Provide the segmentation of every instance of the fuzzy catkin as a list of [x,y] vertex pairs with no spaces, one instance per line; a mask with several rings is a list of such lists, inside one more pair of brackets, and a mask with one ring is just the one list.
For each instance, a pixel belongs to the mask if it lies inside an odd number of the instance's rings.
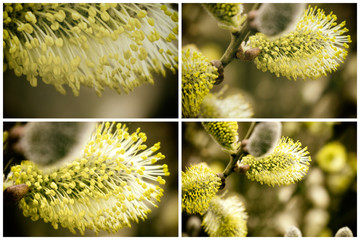
[[205,96],[201,105],[200,106],[200,111],[199,115],[203,118],[249,118],[253,116],[254,112],[252,106],[248,103],[243,95],[239,93],[232,94],[225,96],[222,95],[222,93],[218,94],[209,93],[209,94]]
[[257,158],[251,155],[243,156],[241,163],[250,166],[249,170],[245,174],[250,180],[259,182],[262,184],[266,184],[270,186],[280,185],[288,185],[301,180],[307,174],[311,160],[307,147],[301,149],[301,142],[294,142],[291,138],[282,137],[272,153],[264,157]]
[[210,135],[223,149],[232,153],[236,152],[239,145],[238,140],[238,123],[236,122],[204,122],[202,123],[205,129]]
[[38,77],[46,84],[51,84],[62,94],[66,93],[64,86],[68,85],[76,96],[80,93],[80,85],[93,88],[99,96],[106,87],[115,90],[119,93],[132,91],[134,88],[146,83],[154,83],[153,73],[160,73],[165,76],[165,69],[170,69],[174,74],[177,68],[178,54],[177,48],[174,42],[177,38],[178,32],[178,13],[164,4],[150,3],[9,3],[4,3],[4,29],[3,33],[4,57],[4,70],[8,68],[13,70],[16,76],[25,76],[32,86],[37,86]]
[[343,227],[341,228],[336,232],[335,237],[353,237],[353,234],[349,227]]
[[217,68],[211,65],[209,60],[200,52],[195,49],[185,48],[182,52],[182,116],[187,118],[191,118],[196,117],[199,113],[201,104],[205,96],[209,93],[213,86],[218,76]]
[[246,47],[259,48],[261,51],[254,61],[258,69],[264,71],[269,71],[278,77],[283,76],[289,79],[295,80],[299,78],[306,79],[316,79],[329,73],[336,71],[342,62],[343,63],[348,53],[347,49],[351,40],[350,35],[344,35],[348,30],[345,26],[346,22],[344,21],[339,24],[336,23],[337,18],[335,14],[331,13],[326,15],[324,10],[314,7],[309,6],[297,23],[296,28],[287,34],[278,38],[272,39],[262,33],[258,33],[250,37]]
[[305,9],[306,3],[262,3],[258,11],[257,16],[255,20],[256,26],[258,31],[270,37],[278,37],[287,33],[294,29],[298,20]]
[[246,144],[246,148],[250,155],[257,157],[265,156],[273,151],[276,145],[279,141],[281,136],[281,131],[282,127],[280,122],[263,122],[257,124],[254,129]]
[[182,173],[182,211],[185,211],[189,214],[204,214],[208,208],[211,200],[217,193],[221,184],[221,179],[210,168],[203,164],[198,165],[194,165],[186,169],[186,171]]
[[246,237],[247,233],[247,221],[248,217],[243,204],[239,197],[235,196],[229,197],[224,199],[217,196],[211,200],[210,205],[208,210],[204,216],[203,221],[203,226],[210,237]]
[[41,219],[52,224],[56,230],[61,226],[68,229],[75,234],[77,229],[83,236],[86,228],[98,233],[102,230],[113,233],[125,227],[131,227],[131,223],[146,219],[152,207],[156,207],[164,191],[160,186],[166,182],[161,176],[169,176],[168,165],[156,163],[166,158],[161,152],[156,153],[160,148],[160,142],[148,148],[145,144],[148,136],[139,129],[130,134],[126,126],[119,123],[104,123],[99,125],[82,152],[80,157],[57,169],[44,169],[30,161],[24,161],[19,165],[11,167],[11,171],[5,181],[3,186],[26,184],[29,188],[29,192],[20,200],[19,204],[24,216],[29,217],[34,221]]
[[21,143],[26,159],[30,159],[37,164],[42,165],[50,165],[77,154],[86,143],[86,141],[90,136],[92,128],[91,124],[87,123],[71,122],[30,122],[25,125],[25,129],[23,137],[21,139]]
[[301,233],[300,229],[295,226],[291,226],[286,230],[286,234],[285,232],[284,237],[302,237],[302,233]]

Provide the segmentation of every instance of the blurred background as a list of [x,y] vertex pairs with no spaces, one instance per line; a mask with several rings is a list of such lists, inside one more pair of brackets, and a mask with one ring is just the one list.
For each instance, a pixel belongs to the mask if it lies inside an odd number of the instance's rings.
[[[232,90],[239,89],[244,94],[248,102],[252,103],[255,118],[329,118],[338,117],[347,118],[356,117],[357,95],[356,91],[357,87],[357,12],[356,4],[322,4],[315,4],[325,10],[325,14],[329,14],[332,10],[338,19],[337,22],[346,21],[346,27],[350,31],[346,33],[351,36],[352,42],[350,45],[349,52],[344,64],[341,64],[337,71],[315,80],[306,80],[298,79],[297,81],[289,80],[284,77],[279,78],[269,72],[263,72],[257,69],[255,63],[235,60],[226,67],[224,72],[225,78],[223,83],[214,87],[212,92],[218,92],[226,83]],[[228,31],[219,28],[214,18],[199,4],[183,4],[182,13],[182,45],[195,44],[200,50],[209,60],[220,59],[222,55],[225,51],[230,41],[230,35]],[[245,9],[245,13],[249,11],[253,4],[243,4]]]
[[[247,225],[249,237],[278,237],[283,236],[287,228],[293,225],[301,230],[304,237],[333,237],[339,228],[346,226],[350,228],[355,236],[357,236],[357,131],[357,122],[282,122],[282,136],[287,136],[302,143],[302,147],[307,147],[312,160],[308,174],[300,182],[287,186],[270,187],[250,180],[243,174],[232,173],[226,180],[226,187],[217,194],[235,195],[239,195],[242,199],[249,217]],[[229,155],[223,152],[219,146],[204,129],[200,123],[189,122],[183,123],[182,164],[182,171],[191,165],[205,162],[216,172],[223,172],[229,160]],[[183,235],[187,236],[189,231],[186,227],[191,216],[182,212],[182,226]],[[239,127],[239,137],[241,141],[250,126],[248,122],[240,122]],[[200,236],[208,236],[202,229],[199,233]]]
[[64,85],[67,92],[65,96],[56,91],[55,87],[46,84],[39,80],[37,87],[32,87],[25,77],[16,77],[12,70],[8,70],[4,73],[3,90],[4,88],[3,109],[5,118],[146,118],[177,118],[178,114],[178,75],[167,71],[165,77],[154,74],[154,85],[149,84],[141,85],[128,94],[124,93],[120,95],[112,89],[106,88],[101,97],[97,96],[94,89],[82,86],[80,88],[80,93],[78,97],[74,96],[70,88]]
[[[129,134],[134,133],[139,126],[142,132],[146,133],[147,137],[146,145],[149,147],[158,142],[161,142],[161,147],[159,151],[166,156],[162,164],[167,164],[171,175],[163,178],[167,181],[163,186],[164,190],[164,195],[158,205],[160,208],[152,208],[152,213],[148,215],[148,219],[145,222],[140,220],[138,224],[133,222],[131,228],[125,228],[119,231],[115,234],[109,234],[105,232],[100,232],[99,236],[125,237],[132,236],[178,236],[178,129],[178,122],[130,122],[125,124],[129,127]],[[23,216],[22,212],[17,205],[10,205],[4,202],[3,211],[3,226],[4,236],[30,236],[35,237],[75,236],[68,230],[60,227],[56,231],[49,223],[45,223],[41,219],[34,222],[29,218]],[[25,127],[29,125],[28,123],[20,123],[6,122],[3,129],[9,134],[4,149],[4,160],[3,165],[5,169],[4,174],[6,176],[12,166],[18,164],[28,156],[35,156],[36,146],[32,145],[34,149],[30,152],[23,146],[30,145],[25,138]],[[55,123],[59,130],[61,137],[51,136],[43,137],[35,143],[39,145],[41,141],[47,141],[48,145],[44,144],[43,148],[48,148],[51,152],[52,141],[56,141],[58,146],[62,146],[59,156],[60,161],[65,159],[70,160],[75,158],[68,159],[67,156],[72,152],[81,153],[82,147],[82,141],[87,142],[94,127],[94,123],[82,123],[82,127],[70,127],[74,132],[79,132],[73,135],[82,140],[78,144],[76,140],[70,147],[65,144],[71,141],[71,134],[67,133],[69,129],[69,124],[60,123]],[[54,130],[50,133],[46,132],[50,127],[45,125],[42,129],[38,130],[38,135],[47,135],[54,134]],[[86,230],[85,236],[97,236],[92,231]],[[68,151],[63,149],[72,149]]]

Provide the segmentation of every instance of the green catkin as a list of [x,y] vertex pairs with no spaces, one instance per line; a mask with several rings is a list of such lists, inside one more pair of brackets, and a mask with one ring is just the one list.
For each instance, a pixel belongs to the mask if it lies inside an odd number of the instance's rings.
[[18,4],[4,3],[4,28],[3,33],[4,59],[4,69],[12,69],[17,76],[25,76],[32,86],[37,86],[37,81],[40,77],[44,83],[53,85],[60,93],[65,94],[65,85],[69,85],[75,96],[79,95],[80,85],[94,88],[99,96],[106,86],[115,90],[119,93],[124,92],[128,93],[138,86],[145,83],[154,83],[152,73],[158,73],[165,75],[166,67],[175,73],[177,68],[178,56],[177,46],[172,42],[178,39],[178,13],[162,4],[108,3],[30,3]]
[[68,229],[75,234],[77,229],[83,236],[86,228],[98,233],[103,230],[113,234],[123,227],[131,227],[131,223],[146,219],[152,207],[158,207],[157,203],[163,195],[163,189],[159,186],[166,183],[162,176],[169,176],[167,164],[160,165],[155,163],[165,158],[164,154],[159,153],[160,143],[155,144],[149,148],[144,144],[147,138],[145,134],[138,129],[131,135],[125,125],[104,123],[98,126],[80,157],[60,168],[48,171],[29,161],[24,161],[19,165],[13,166],[3,186],[25,183],[31,190],[22,198],[19,204],[24,216],[29,217],[34,221],[41,219],[52,224],[56,230],[60,226]]

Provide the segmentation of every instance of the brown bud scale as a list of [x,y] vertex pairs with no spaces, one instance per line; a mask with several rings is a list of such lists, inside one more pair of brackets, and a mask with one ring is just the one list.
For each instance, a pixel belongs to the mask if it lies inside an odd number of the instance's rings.
[[258,48],[253,48],[251,49],[247,49],[249,50],[245,51],[245,56],[244,60],[247,61],[252,61],[260,54],[261,50]]
[[211,64],[215,67],[217,68],[218,74],[218,78],[217,78],[215,83],[213,84],[217,85],[221,83],[222,81],[223,83],[224,77],[224,68],[221,61],[217,60],[213,60],[212,62],[211,60]]
[[218,173],[216,174],[220,179],[221,177],[221,184],[219,188],[219,190],[222,190],[225,186],[225,179],[226,181],[224,174],[222,173]]
[[29,190],[29,187],[25,184],[19,184],[21,185],[16,185],[8,187],[4,190],[3,195],[4,197],[4,201],[9,203],[11,204],[15,204],[21,200],[26,194]]
[[234,171],[238,173],[245,174],[250,168],[250,166],[248,165],[244,165],[238,162],[235,166],[234,169]]

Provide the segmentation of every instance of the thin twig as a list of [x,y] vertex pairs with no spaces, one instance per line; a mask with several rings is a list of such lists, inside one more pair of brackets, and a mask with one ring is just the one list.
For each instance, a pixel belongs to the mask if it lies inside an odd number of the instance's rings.
[[[233,171],[234,167],[238,160],[240,160],[246,153],[243,148],[241,144],[236,154],[231,155],[230,159],[228,164],[223,172],[223,174],[224,178],[225,178],[230,175]],[[249,138],[254,128],[256,123],[254,122],[252,122],[244,138],[245,139]]]
[[[246,22],[242,29],[238,32],[231,33],[231,40],[229,45],[222,57],[220,59],[221,62],[223,67],[225,68],[232,60],[236,58],[236,53],[242,42],[246,41],[249,36],[251,32],[247,20]],[[253,5],[251,10],[256,10],[259,6],[258,2],[257,3]]]
[[228,47],[223,55],[220,60],[224,68],[234,59],[236,58],[236,53],[239,47],[244,40],[249,34],[248,25],[246,24],[242,30],[243,31],[239,32],[231,33],[231,39],[230,43]]

